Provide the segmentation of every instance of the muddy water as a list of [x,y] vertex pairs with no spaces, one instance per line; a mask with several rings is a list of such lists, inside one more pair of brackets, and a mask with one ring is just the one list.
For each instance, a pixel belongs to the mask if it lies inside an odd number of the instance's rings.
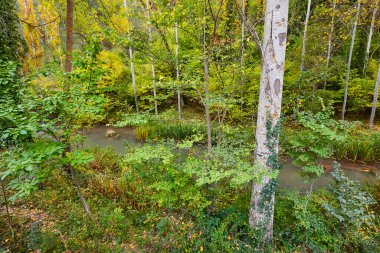
[[[116,128],[104,126],[97,126],[87,130],[85,132],[86,139],[82,146],[85,148],[89,148],[97,146],[102,148],[111,147],[117,152],[121,154],[124,153],[126,146],[136,146],[142,144],[135,138],[135,134],[133,129],[129,128]],[[116,134],[113,136],[107,136],[107,133],[111,132],[112,131]]]
[[[280,187],[288,189],[294,188],[298,189],[302,191],[308,191],[312,182],[313,185],[313,189],[323,188],[328,186],[332,181],[331,170],[327,171],[320,176],[309,183],[305,183],[299,172],[301,172],[299,168],[293,165],[291,161],[287,161],[287,162],[283,164],[282,168],[280,171],[279,177]],[[369,169],[365,166],[360,164],[356,164],[356,167],[353,167],[351,163],[349,164],[342,162],[341,164],[341,168],[344,172],[345,175],[351,179],[357,180],[363,184],[367,183],[371,184],[375,183],[378,176],[380,176],[380,169],[373,166]],[[331,167],[329,165],[325,167]]]
[[[142,145],[135,137],[134,129],[128,128],[115,128],[104,126],[97,126],[86,131],[85,134],[87,138],[83,145],[86,148],[98,146],[102,148],[111,147],[117,152],[123,154],[125,151],[126,146],[135,146]],[[380,164],[373,164],[370,166],[354,163],[342,162],[342,168],[346,176],[352,179],[358,180],[362,183],[374,183],[380,175]],[[279,175],[279,180],[280,188],[290,189],[295,188],[301,191],[305,191],[310,189],[310,183],[306,184],[299,173],[300,169],[295,166],[289,161],[284,161],[282,168]],[[325,172],[322,176],[312,181],[314,189],[318,188],[325,187],[332,181],[331,170],[331,162],[327,161],[322,164],[330,170]],[[114,131],[117,135],[108,137],[106,136],[109,131]]]

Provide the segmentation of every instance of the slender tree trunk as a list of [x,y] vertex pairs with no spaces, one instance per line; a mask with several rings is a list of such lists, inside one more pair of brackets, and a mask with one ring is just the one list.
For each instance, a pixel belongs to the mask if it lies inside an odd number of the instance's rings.
[[[301,79],[303,73],[302,73],[305,69],[305,62],[306,44],[307,34],[309,18],[310,18],[311,0],[308,0],[306,17],[305,18],[304,30],[302,42],[301,61],[300,67],[301,75]],[[300,101],[301,83],[302,82],[299,82],[298,89],[296,110],[299,112]],[[313,98],[314,96],[315,84],[313,87]]]
[[244,58],[245,40],[245,26],[244,22],[245,18],[245,1],[247,0],[242,0],[241,3],[242,20],[241,21],[241,36],[240,55],[240,75],[239,79],[240,93],[240,97],[241,101],[240,103],[241,111],[243,108],[243,72]]
[[[133,49],[130,45],[129,47],[129,51],[130,65],[132,81],[134,96],[136,111],[138,114],[139,112],[138,100],[137,93],[136,82],[135,77],[135,73],[133,57]],[[127,13],[127,4],[126,0],[123,0],[124,10],[125,8],[125,13]],[[128,39],[130,39],[129,33],[128,35]]]
[[308,24],[310,16],[311,2],[311,0],[308,0],[307,8],[307,12],[306,15],[304,28],[303,41],[302,48],[301,59],[301,63],[300,70],[303,71],[304,71],[305,67],[305,60],[306,44],[307,34]]
[[79,182],[77,179],[74,169],[70,164],[69,166],[70,172],[75,185],[77,189],[77,191],[81,201],[83,204],[85,212],[86,212],[90,219],[92,219],[92,214],[86,201],[82,193]]
[[360,14],[360,10],[361,6],[360,0],[358,0],[357,7],[357,11],[355,21],[353,26],[352,37],[349,54],[348,63],[346,72],[345,85],[344,94],[344,98],[342,110],[341,119],[344,120],[345,118],[346,107],[347,103],[348,89],[348,84],[349,80],[350,72],[352,57],[354,46],[356,34],[356,31],[359,19]]
[[[175,64],[176,72],[176,81],[178,86],[177,89],[177,101],[178,117],[180,121],[181,119],[181,105],[182,101],[181,96],[181,91],[179,81],[179,61],[178,57],[179,53],[179,49],[178,30],[178,23],[176,20],[174,24],[175,40],[175,56],[176,66]],[[172,10],[175,16],[175,10],[176,0],[171,0],[170,2],[170,6],[171,12]],[[168,53],[170,53],[170,50],[168,50]]]
[[369,123],[369,127],[372,128],[374,124],[374,120],[376,111],[378,95],[378,91],[380,83],[380,65],[379,63],[379,68],[376,82],[374,92],[374,96],[372,109]]
[[[73,167],[70,163],[67,163],[65,166],[69,171],[72,178],[76,187],[78,195],[83,205],[85,211],[91,220],[93,219],[92,214],[90,210],[89,206],[86,201],[84,196],[83,196],[79,182],[77,179],[74,168]],[[70,153],[72,149],[71,148],[71,144],[69,143],[65,143],[66,145],[65,154],[62,156],[67,157],[67,153]]]
[[[155,114],[158,115],[157,95],[156,91],[156,87],[155,78],[156,80],[155,73],[154,57],[152,54],[151,59],[152,77],[152,82],[154,97],[154,104]],[[149,43],[152,48],[152,26],[149,24],[148,28],[149,38]],[[150,0],[146,0],[147,16],[149,22],[150,22]]]
[[[211,127],[211,123],[209,107],[209,67],[208,54],[206,36],[206,22],[204,22],[203,27],[203,51],[204,67],[204,71],[205,93],[205,99],[204,103],[205,111],[206,124],[207,128],[207,145],[208,155],[212,154],[211,153],[212,146]],[[204,0],[203,5],[204,3],[203,9],[204,7],[204,14],[203,12],[204,20],[206,17],[206,11],[207,9],[206,4],[206,0]]]
[[[74,4],[73,0],[67,0],[67,9],[66,36],[66,73],[71,73],[72,69],[72,61],[73,39],[73,14]],[[73,180],[76,186],[78,194],[84,206],[85,211],[90,218],[92,219],[92,215],[90,211],[89,207],[81,191],[81,189],[78,181],[75,175],[75,173],[74,169],[71,164],[66,164],[69,169]],[[71,152],[71,145],[69,142],[64,144],[66,144],[66,151],[64,155],[66,156],[66,154]],[[69,89],[69,86],[66,87]]]
[[132,78],[132,82],[134,95],[136,111],[138,114],[139,112],[138,98],[137,91],[135,76],[135,73],[133,57],[133,49],[130,45],[129,49],[130,65],[130,66]]
[[[329,67],[330,58],[331,58],[332,45],[332,41],[334,29],[335,23],[335,16],[336,4],[336,0],[333,1],[332,12],[332,18],[330,26],[329,38],[328,43],[328,47],[326,61],[326,71],[328,71]],[[326,89],[327,81],[326,79],[324,82],[324,89]]]
[[62,51],[62,39],[60,26],[60,22],[57,22],[56,25],[57,38],[59,39],[59,41],[56,46],[57,47],[59,62],[61,68],[63,69],[63,61],[64,63],[62,56],[61,49]]
[[375,25],[376,16],[378,8],[379,2],[379,0],[377,0],[375,4],[375,6],[373,12],[370,29],[368,38],[366,50],[365,59],[363,70],[363,74],[366,75],[366,70],[368,63],[370,50],[372,38],[373,32]]
[[178,87],[177,92],[178,111],[178,115],[180,120],[181,120],[181,93],[179,83],[179,61],[178,57],[179,53],[179,49],[178,32],[178,24],[176,20],[175,25],[175,41],[176,45],[175,49],[176,57],[176,79]]
[[[260,92],[256,133],[255,162],[259,169],[263,169],[269,172],[278,169],[278,153],[279,123],[281,112],[282,93],[283,87],[287,31],[289,0],[267,0],[264,29],[263,48],[263,54],[260,87]],[[273,223],[275,191],[275,181],[267,176],[263,176],[260,182],[255,182],[253,185],[249,213],[249,226],[259,233],[262,232],[262,241],[265,245],[273,240]]]
[[73,15],[74,1],[72,0],[67,0],[67,8],[66,27],[66,71],[67,73],[71,73],[72,69],[72,61],[73,41]]
[[1,181],[1,186],[4,200],[6,212],[8,226],[11,233],[11,238],[12,236],[13,243],[15,243],[14,239],[14,231],[12,225],[9,209],[8,201],[4,184],[4,181]]

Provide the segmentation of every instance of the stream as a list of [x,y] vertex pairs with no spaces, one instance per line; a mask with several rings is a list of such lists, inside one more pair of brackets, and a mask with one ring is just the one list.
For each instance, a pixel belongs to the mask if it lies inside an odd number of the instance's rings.
[[[123,153],[125,149],[126,145],[133,146],[143,145],[135,137],[134,130],[131,128],[116,128],[104,126],[97,126],[87,130],[84,133],[87,138],[83,144],[84,149],[98,146],[102,148],[111,147],[118,153]],[[347,177],[357,180],[363,184],[369,183],[370,184],[374,184],[380,175],[380,164],[376,163],[371,163],[370,165],[341,161],[341,167]],[[303,179],[299,173],[300,169],[292,164],[290,160],[282,162],[282,168],[279,174],[279,187],[283,189],[297,189],[300,191],[306,191],[310,189],[310,183],[305,183]],[[323,164],[327,170],[318,178],[312,181],[314,190],[315,189],[327,187],[332,181],[331,168],[332,161],[324,161]],[[114,131],[117,135],[110,137],[106,136],[110,131]]]

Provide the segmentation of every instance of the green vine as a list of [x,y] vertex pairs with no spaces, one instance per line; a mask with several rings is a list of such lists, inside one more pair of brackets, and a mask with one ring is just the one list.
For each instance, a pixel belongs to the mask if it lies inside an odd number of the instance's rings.
[[[281,121],[279,120],[277,124],[273,127],[273,120],[270,116],[266,124],[267,133],[266,136],[266,145],[270,152],[270,154],[267,160],[266,166],[272,169],[272,171],[279,171],[281,166],[279,162],[277,149],[279,136],[281,129]],[[277,177],[270,179],[269,183],[264,186],[262,190],[262,197],[259,206],[262,209],[268,209],[268,205],[266,203],[270,202],[271,198],[274,193],[278,183]],[[267,211],[269,210],[264,210]]]
[[4,0],[0,0],[0,42],[1,40],[0,47],[0,60],[11,61],[18,61],[18,53],[17,55],[18,43],[20,38],[17,27],[17,15],[15,9],[15,5],[14,1]]
[[[268,119],[266,125],[267,132],[266,133],[266,140],[265,144],[268,148],[270,154],[265,165],[269,168],[271,168],[271,172],[275,172],[279,171],[281,167],[278,156],[278,142],[281,129],[281,119],[273,126],[273,118],[268,115]],[[270,179],[268,183],[263,186],[261,193],[261,198],[258,204],[259,208],[261,209],[261,213],[264,213],[266,216],[263,222],[262,227],[262,235],[264,235],[265,225],[270,218],[271,209],[271,205],[268,203],[271,203],[272,197],[275,192],[278,182],[278,178],[276,177]]]

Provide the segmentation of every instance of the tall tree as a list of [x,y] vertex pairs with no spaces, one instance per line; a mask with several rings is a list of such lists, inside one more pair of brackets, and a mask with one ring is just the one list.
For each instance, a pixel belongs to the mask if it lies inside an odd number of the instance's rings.
[[308,0],[307,7],[307,11],[304,26],[304,30],[302,42],[301,62],[300,70],[303,71],[304,71],[305,66],[305,61],[306,45],[307,34],[309,18],[310,18],[311,2],[311,0]]
[[372,16],[371,24],[369,33],[368,38],[366,50],[365,55],[365,60],[363,70],[364,75],[366,74],[366,70],[368,63],[370,50],[373,33],[373,32],[375,25],[376,16],[378,8],[379,2],[379,0],[377,0],[375,4]]
[[[66,2],[67,6],[66,23],[66,73],[71,73],[72,71],[72,63],[73,41],[73,19],[74,1],[72,0],[67,0]],[[76,176],[73,166],[69,163],[68,162],[67,167],[69,168],[72,178],[77,189],[78,194],[83,204],[85,212],[86,212],[88,216],[92,219],[92,214],[88,205],[82,193],[79,182]],[[69,153],[71,152],[71,145],[69,141],[67,141],[66,146],[66,151],[65,156]],[[68,92],[70,90],[69,83],[67,87]]]
[[246,0],[241,0],[241,35],[240,54],[240,71],[239,82],[240,94],[241,104],[240,102],[241,110],[243,107],[243,71],[244,59],[245,39],[245,17],[246,19],[245,12],[246,8],[245,3]]
[[[263,54],[260,86],[260,90],[256,134],[255,159],[255,164],[260,168],[269,172],[278,169],[278,155],[279,123],[281,112],[282,93],[283,87],[287,33],[289,0],[266,0],[263,46]],[[276,180],[266,175],[262,177],[261,182],[253,183],[249,215],[249,225],[254,229],[263,233],[263,242],[270,242],[273,238],[273,228],[274,206]]]
[[341,119],[344,120],[345,116],[347,101],[348,90],[348,86],[350,74],[352,57],[355,41],[357,27],[359,20],[361,7],[361,3],[360,0],[358,0],[357,5],[356,16],[355,21],[353,26],[351,43],[350,48],[348,62],[347,66],[345,82],[344,97],[343,105],[342,110]]
[[[181,92],[179,82],[179,48],[178,29],[178,22],[176,19],[174,24],[175,40],[175,52],[176,70],[176,81],[178,86],[177,91],[177,98],[178,116],[180,120],[181,118]],[[171,3],[171,8],[173,12],[174,10],[174,17],[175,15],[175,11],[176,1],[174,0]]]
[[66,65],[65,69],[67,73],[71,73],[72,71],[72,61],[73,41],[73,17],[74,1],[72,0],[67,0],[66,29]]
[[203,3],[203,54],[204,72],[205,94],[205,98],[203,102],[205,109],[205,114],[207,130],[207,145],[208,155],[210,155],[212,148],[211,124],[211,122],[209,104],[209,55],[207,46],[206,31],[206,27],[207,7],[206,0],[204,0]]
[[372,109],[369,123],[369,127],[372,128],[374,124],[374,120],[377,106],[378,93],[380,82],[380,65],[379,63],[379,68],[376,82],[374,91],[374,95]]
[[[179,48],[178,31],[178,23],[176,20],[175,25],[175,39],[176,47],[175,51],[176,57],[176,77],[177,85],[179,85],[179,58],[178,60],[179,54]],[[181,118],[181,91],[179,86],[177,89],[177,96],[178,110],[178,114],[180,120]]]
[[[135,102],[136,112],[139,113],[138,99],[137,94],[136,82],[135,77],[135,73],[133,55],[133,50],[132,46],[129,46],[129,52],[130,64],[132,83],[134,95],[134,98]],[[126,14],[127,14],[127,1],[125,0],[123,0],[123,3]],[[129,41],[131,39],[130,35],[130,31],[131,29],[129,26],[128,37]],[[131,26],[131,21],[130,24]]]
[[[152,78],[152,82],[154,97],[154,104],[155,114],[158,115],[157,95],[156,90],[156,85],[155,80],[156,82],[155,72],[154,57],[152,54],[151,59]],[[152,47],[153,42],[152,39],[152,27],[150,23],[150,11],[151,7],[150,4],[150,0],[146,0],[147,16],[149,24],[148,24],[149,42],[150,46]]]
[[[326,61],[326,71],[328,71],[329,67],[330,60],[331,56],[332,46],[332,42],[334,31],[335,23],[335,19],[336,1],[338,0],[333,0],[332,11],[331,13],[332,17],[330,25],[330,29],[328,39],[328,47]],[[324,89],[326,89],[327,80],[325,80],[324,85]]]

